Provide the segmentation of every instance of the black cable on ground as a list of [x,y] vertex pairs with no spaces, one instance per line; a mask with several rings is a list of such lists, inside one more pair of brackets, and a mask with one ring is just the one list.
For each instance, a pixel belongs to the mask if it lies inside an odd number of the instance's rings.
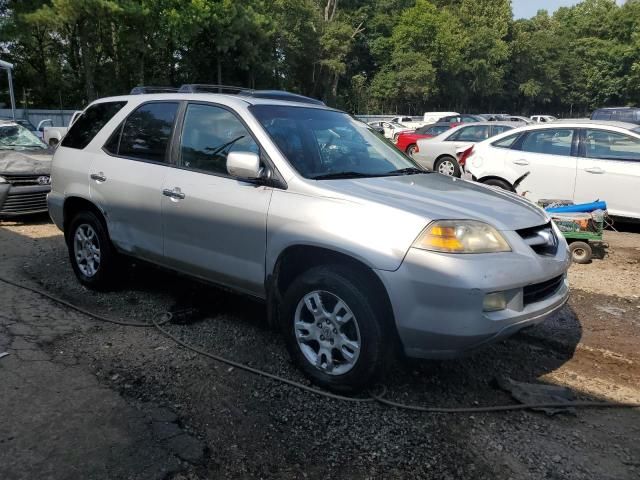
[[429,407],[403,404],[383,398],[387,389],[383,387],[382,393],[378,394],[370,392],[368,398],[360,398],[343,396],[315,388],[226,358],[203,350],[188,344],[161,327],[171,320],[171,312],[162,313],[163,321],[157,321],[155,317],[148,323],[125,322],[116,320],[91,312],[39,289],[23,285],[1,277],[0,281],[13,286],[42,296],[82,314],[97,320],[123,326],[138,327],[154,327],[177,344],[196,353],[232,367],[318,395],[337,400],[360,403],[367,402],[376,402],[389,406],[406,410],[430,413],[485,413],[522,410],[536,408],[640,408],[640,404],[632,403],[596,402],[577,401],[557,403],[525,404],[519,404],[496,406],[459,408]]

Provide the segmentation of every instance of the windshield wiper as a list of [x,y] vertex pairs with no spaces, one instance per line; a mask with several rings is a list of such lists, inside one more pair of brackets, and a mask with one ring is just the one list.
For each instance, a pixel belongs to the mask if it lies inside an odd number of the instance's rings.
[[378,177],[381,175],[373,174],[369,174],[360,172],[350,171],[343,172],[337,172],[319,175],[310,177],[315,180],[336,179],[369,178],[374,177]]
[[408,167],[410,168],[406,168],[392,171],[386,173],[386,175],[391,176],[407,175],[422,174],[426,174],[431,173],[431,172],[414,167]]

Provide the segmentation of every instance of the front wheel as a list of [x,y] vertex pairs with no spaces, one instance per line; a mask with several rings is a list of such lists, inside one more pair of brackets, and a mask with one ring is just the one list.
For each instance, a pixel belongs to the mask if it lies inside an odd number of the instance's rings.
[[323,387],[340,392],[357,391],[371,385],[384,369],[388,352],[392,351],[392,344],[385,345],[382,339],[390,337],[384,335],[385,308],[370,292],[374,291],[367,279],[350,269],[337,266],[317,267],[304,273],[295,280],[286,292],[283,299],[282,320],[287,347],[294,361],[313,382]]
[[497,187],[501,189],[513,192],[513,189],[509,183],[503,180],[499,179],[492,178],[484,181],[482,183],[489,186]]
[[445,156],[440,159],[436,162],[434,166],[434,170],[438,173],[449,176],[460,177],[462,172],[458,163],[454,158],[449,156]]
[[408,147],[406,150],[407,155],[411,157],[413,157],[417,149],[417,145],[415,144],[413,144],[409,146]]

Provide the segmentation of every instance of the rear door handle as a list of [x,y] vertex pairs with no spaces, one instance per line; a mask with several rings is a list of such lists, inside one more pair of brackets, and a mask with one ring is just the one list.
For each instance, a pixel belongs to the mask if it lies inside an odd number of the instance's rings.
[[605,171],[599,167],[591,167],[589,168],[585,168],[585,171],[589,173],[596,174],[601,174],[605,173]]
[[184,193],[182,193],[177,187],[173,190],[169,189],[163,189],[162,194],[173,199],[183,199],[186,197]]
[[513,161],[514,164],[524,166],[529,165],[530,162],[526,160],[522,159],[523,160],[517,160]]
[[107,182],[106,181],[107,179],[103,172],[99,172],[98,174],[91,174],[90,177],[91,179],[96,181],[99,183]]

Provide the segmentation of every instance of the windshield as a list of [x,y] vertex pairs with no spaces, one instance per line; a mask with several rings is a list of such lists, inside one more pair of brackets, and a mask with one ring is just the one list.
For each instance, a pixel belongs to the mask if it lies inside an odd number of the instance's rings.
[[287,106],[255,105],[249,108],[291,164],[303,177],[314,179],[356,177],[369,177],[402,174],[426,173],[420,167],[367,125],[342,112],[313,108]]
[[4,125],[0,127],[0,149],[18,149],[27,148],[31,149],[36,148],[46,149],[47,147],[40,139],[23,126],[19,125]]

